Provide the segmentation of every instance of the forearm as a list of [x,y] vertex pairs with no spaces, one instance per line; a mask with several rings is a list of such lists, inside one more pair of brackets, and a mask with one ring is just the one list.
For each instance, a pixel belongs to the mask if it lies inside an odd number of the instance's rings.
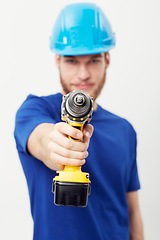
[[136,212],[134,213],[130,213],[129,219],[130,225],[130,240],[144,240],[143,227],[143,225],[141,217],[140,212]]
[[47,162],[50,162],[50,157],[51,159],[49,148],[48,150],[49,141],[50,143],[49,135],[52,130],[53,132],[54,124],[48,123],[44,123],[39,125],[34,129],[34,130],[29,137],[27,144],[27,147],[28,151],[31,155],[45,163],[47,166]]

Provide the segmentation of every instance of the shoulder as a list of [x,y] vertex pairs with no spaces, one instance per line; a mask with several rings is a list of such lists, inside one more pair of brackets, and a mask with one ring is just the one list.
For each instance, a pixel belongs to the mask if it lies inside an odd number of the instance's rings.
[[55,108],[53,107],[58,105],[58,103],[61,104],[62,95],[59,93],[57,93],[57,94],[45,96],[39,96],[31,94],[27,96],[27,97],[19,109],[19,110],[26,109],[33,110],[37,108],[38,109],[43,108],[43,109],[45,108],[49,110],[51,108]]
[[16,114],[16,120],[21,119],[37,118],[40,116],[49,116],[53,118],[55,118],[59,120],[60,110],[61,112],[61,107],[62,95],[59,93],[56,94],[47,96],[38,96],[30,94],[25,100],[22,104],[18,110]]
[[100,124],[105,123],[107,127],[108,126],[117,129],[121,130],[125,133],[133,136],[136,137],[136,132],[131,122],[129,121],[125,118],[121,116],[115,114],[105,109],[98,105],[97,113],[96,111],[94,116],[93,114],[93,118],[95,117],[94,121],[99,121],[102,123]]
[[43,103],[45,103],[43,104],[48,103],[52,103],[61,101],[62,97],[61,93],[56,93],[56,94],[45,96],[39,96],[31,94],[27,96],[26,100],[24,101],[27,102],[33,102],[40,103],[38,102]]

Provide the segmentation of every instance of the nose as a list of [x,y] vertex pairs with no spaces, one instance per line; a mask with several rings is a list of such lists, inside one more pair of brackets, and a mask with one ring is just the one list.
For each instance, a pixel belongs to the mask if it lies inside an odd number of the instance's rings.
[[83,64],[79,66],[78,73],[78,78],[81,80],[88,80],[90,78],[90,74],[88,69],[86,65],[84,64]]

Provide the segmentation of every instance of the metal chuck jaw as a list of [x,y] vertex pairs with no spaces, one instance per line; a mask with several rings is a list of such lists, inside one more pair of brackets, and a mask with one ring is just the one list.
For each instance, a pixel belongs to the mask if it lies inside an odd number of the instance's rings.
[[[53,180],[52,190],[54,194],[54,203],[59,206],[68,206],[85,207],[87,206],[88,196],[91,190],[91,182],[89,179],[89,173],[82,172],[81,167],[65,166],[64,171],[57,171],[57,176]],[[81,90],[77,90],[69,93],[69,94],[63,96],[63,99],[61,107],[61,116],[62,120],[67,122],[68,124],[81,130],[82,131],[85,124],[87,124],[91,119],[93,111],[93,98]],[[80,140],[74,139],[69,136],[67,136],[75,141],[82,141]]]

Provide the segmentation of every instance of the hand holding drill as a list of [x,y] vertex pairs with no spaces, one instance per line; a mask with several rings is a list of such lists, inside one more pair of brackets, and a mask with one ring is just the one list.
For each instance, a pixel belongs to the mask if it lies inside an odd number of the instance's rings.
[[[54,170],[63,170],[65,165],[74,166],[81,166],[85,163],[85,159],[88,155],[87,149],[88,149],[90,139],[92,135],[93,131],[93,126],[89,124],[87,124],[84,128],[83,132],[64,122],[60,122],[56,124],[55,123],[53,131],[50,134],[49,139],[50,137],[50,142],[48,146],[51,155],[50,162],[50,168],[52,168],[53,169],[52,165],[54,164]],[[73,138],[78,139],[82,139],[82,141],[72,141],[74,140],[68,138],[69,135]]]

